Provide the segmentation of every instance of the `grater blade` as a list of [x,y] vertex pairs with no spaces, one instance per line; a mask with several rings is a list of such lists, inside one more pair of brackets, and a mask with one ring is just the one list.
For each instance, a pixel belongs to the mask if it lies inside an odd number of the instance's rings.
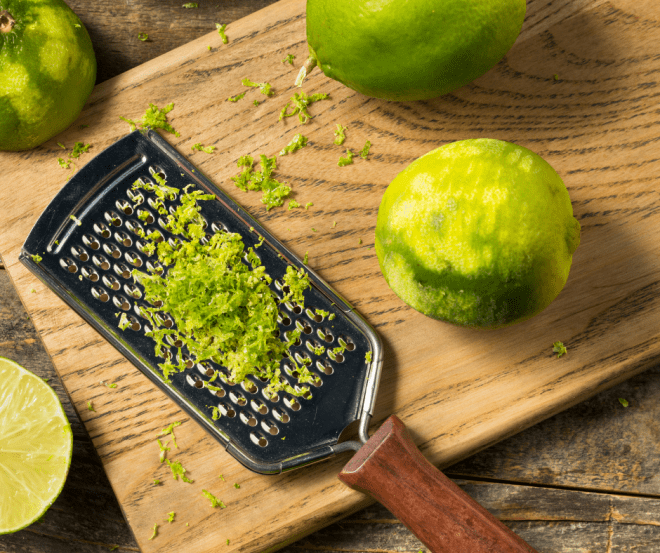
[[[275,474],[319,461],[351,448],[356,450],[356,442],[338,443],[341,433],[350,424],[360,419],[360,439],[365,442],[380,377],[383,351],[379,337],[352,307],[299,259],[154,131],[135,131],[121,139],[96,156],[65,185],[36,222],[21,251],[20,261],[88,322],[144,374],[224,446],[237,460],[255,472]],[[278,298],[282,297],[282,279],[288,265],[307,271],[313,287],[304,292],[304,309],[290,302],[280,303],[279,331],[282,336],[296,327],[302,331],[300,339],[288,352],[298,360],[311,358],[310,370],[319,376],[318,385],[309,385],[310,393],[299,398],[282,392],[271,398],[264,393],[267,383],[251,375],[241,384],[230,385],[225,379],[212,382],[219,391],[211,391],[205,384],[216,370],[227,375],[226,369],[211,362],[189,363],[185,371],[171,375],[168,384],[158,366],[168,356],[177,356],[177,345],[156,355],[153,339],[145,335],[147,322],[140,313],[142,286],[131,278],[131,269],[158,268],[158,262],[145,251],[138,230],[159,230],[166,239],[175,239],[159,222],[157,210],[150,208],[154,199],[146,190],[132,191],[132,184],[138,179],[152,182],[154,173],[166,178],[168,185],[181,189],[188,185],[216,196],[217,201],[201,202],[201,214],[207,221],[207,233],[227,231],[240,234],[246,249],[265,239],[257,253],[272,279],[271,288]],[[282,377],[294,387],[297,383],[296,374],[285,356],[281,361]],[[124,332],[117,325],[120,312],[126,314],[131,324]],[[344,354],[334,355],[328,350],[340,344],[347,344]],[[327,346],[324,355],[315,355],[314,346]],[[334,314],[333,319],[315,313],[316,308]],[[214,405],[223,415],[215,421],[211,415]],[[144,220],[138,219],[138,209],[151,212]],[[136,193],[143,195],[137,206],[133,198]],[[169,210],[176,200],[164,202]],[[365,360],[369,351],[373,361]]]

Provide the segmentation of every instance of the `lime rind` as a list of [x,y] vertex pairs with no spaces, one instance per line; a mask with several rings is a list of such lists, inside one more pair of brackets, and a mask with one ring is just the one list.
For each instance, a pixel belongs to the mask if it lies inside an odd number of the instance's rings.
[[19,531],[41,518],[61,492],[67,477],[71,462],[73,446],[73,438],[70,426],[62,405],[53,389],[40,378],[9,359],[0,357],[0,535]]

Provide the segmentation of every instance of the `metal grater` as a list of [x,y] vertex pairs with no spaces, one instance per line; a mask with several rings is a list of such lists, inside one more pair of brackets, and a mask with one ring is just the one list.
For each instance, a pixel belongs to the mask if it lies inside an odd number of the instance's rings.
[[[319,461],[343,451],[356,449],[356,442],[337,443],[344,428],[358,419],[360,440],[368,440],[367,432],[380,377],[382,346],[377,334],[338,294],[226,194],[219,189],[153,130],[143,134],[138,130],[122,138],[95,157],[64,186],[36,222],[21,251],[20,261],[85,319],[142,372],[223,445],[241,463],[258,473],[275,474]],[[279,329],[282,336],[296,327],[302,329],[301,338],[288,352],[297,359],[311,358],[310,370],[320,377],[307,394],[298,398],[282,392],[271,398],[264,393],[266,384],[254,376],[236,386],[218,378],[212,384],[222,389],[214,392],[203,385],[216,370],[227,376],[227,370],[210,362],[194,364],[189,360],[185,371],[170,376],[171,383],[166,383],[158,366],[168,356],[177,355],[177,345],[156,355],[153,340],[145,334],[147,322],[140,314],[143,290],[130,276],[134,266],[143,270],[159,266],[155,255],[148,256],[136,231],[158,229],[167,240],[175,239],[160,223],[158,212],[151,206],[156,198],[145,190],[132,191],[132,184],[138,179],[153,182],[154,173],[166,178],[168,185],[181,189],[188,184],[216,196],[217,201],[200,202],[201,213],[207,222],[207,233],[229,231],[240,234],[247,250],[263,237],[265,243],[256,251],[272,280],[271,289],[282,298],[282,278],[288,265],[307,270],[313,288],[305,292],[305,309],[291,302],[280,303]],[[283,377],[295,388],[298,376],[284,357],[281,363]],[[123,332],[118,326],[118,313],[126,313],[131,325]],[[344,355],[333,355],[329,350],[340,344],[346,344]],[[316,308],[335,314],[334,320],[315,314]],[[218,407],[222,415],[217,421],[211,419],[211,407]],[[313,346],[326,345],[326,352],[320,356],[314,355]],[[143,222],[137,216],[142,209],[150,212]],[[165,203],[169,211],[176,204],[176,200]],[[161,318],[174,324],[166,312]],[[32,257],[36,255],[42,258],[38,263]],[[372,362],[365,361],[370,351]]]

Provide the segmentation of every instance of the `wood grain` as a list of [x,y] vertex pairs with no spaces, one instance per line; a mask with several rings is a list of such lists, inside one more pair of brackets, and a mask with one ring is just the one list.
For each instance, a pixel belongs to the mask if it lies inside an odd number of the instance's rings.
[[[501,64],[476,82],[441,99],[406,105],[388,104],[361,97],[315,74],[308,80],[308,91],[329,91],[334,101],[314,105],[315,120],[305,129],[312,145],[282,165],[281,176],[293,183],[299,201],[314,200],[316,211],[296,214],[265,213],[252,195],[237,198],[300,255],[309,249],[311,264],[361,311],[384,335],[390,359],[379,397],[377,419],[396,411],[412,429],[432,462],[444,466],[649,367],[657,360],[657,308],[655,238],[654,144],[658,133],[650,118],[657,60],[644,54],[646,45],[657,39],[657,6],[622,1],[531,4],[520,40]],[[382,282],[369,240],[380,195],[391,178],[414,158],[445,141],[478,136],[500,137],[530,147],[545,157],[566,180],[584,235],[565,291],[542,315],[513,329],[479,335],[430,321],[402,306]],[[260,52],[305,54],[301,2],[286,2],[235,24],[236,39],[223,49],[211,35],[98,86],[79,122],[92,125],[82,132],[72,128],[57,139],[90,141],[100,150],[124,132],[117,115],[137,116],[148,101],[177,103],[172,120],[182,136],[218,146],[218,155],[192,158],[222,187],[228,187],[233,161],[245,152],[275,153],[298,129],[292,121],[276,125],[276,114],[291,93],[291,74]],[[179,486],[173,495],[147,488],[139,462],[156,455],[153,434],[178,412],[92,332],[54,299],[38,300],[26,292],[34,286],[40,298],[50,296],[15,262],[18,249],[32,222],[61,183],[53,142],[27,154],[2,154],[15,168],[8,176],[31,194],[18,200],[0,192],[0,211],[10,230],[0,238],[0,250],[102,458],[143,549],[156,547],[146,539],[159,503],[177,501],[193,505],[191,513],[210,526],[213,521],[199,509],[197,497]],[[227,515],[243,521],[259,516],[270,533],[260,530],[231,542],[245,550],[262,550],[264,542],[281,544],[362,505],[363,500],[333,484],[337,467],[330,463],[270,481],[265,490],[260,477],[245,475],[254,490],[239,493],[241,506]],[[216,454],[202,431],[187,424],[181,460],[201,480],[211,480],[218,465],[233,462]],[[254,109],[217,102],[241,90],[236,84],[248,71],[272,82],[278,95]],[[337,170],[331,132],[337,120],[349,126],[347,147],[359,148],[367,137],[374,143],[372,161]],[[161,545],[199,544],[199,551],[211,546],[209,535],[201,531],[162,537]],[[125,394],[118,400],[93,387],[107,376],[122,380]],[[549,350],[556,338],[567,344],[570,354],[557,361]],[[91,397],[107,411],[91,416],[81,411]],[[193,141],[186,138],[172,142],[185,151]],[[283,505],[278,513],[267,512],[269,504]],[[307,506],[301,524],[298,501]],[[443,366],[429,377],[428,366]],[[356,248],[357,238],[364,238],[364,249]],[[334,219],[340,224],[334,233],[329,230]],[[312,224],[326,232],[312,233]]]

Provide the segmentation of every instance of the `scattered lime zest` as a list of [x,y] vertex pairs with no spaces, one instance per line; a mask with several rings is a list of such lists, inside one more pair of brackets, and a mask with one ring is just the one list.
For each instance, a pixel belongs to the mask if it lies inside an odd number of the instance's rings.
[[299,203],[294,199],[293,199],[289,201],[288,206],[288,210],[291,210],[298,207],[301,207]]
[[303,264],[306,265],[308,264],[308,251],[306,251],[305,254],[303,261]]
[[335,221],[333,221],[333,224],[331,228],[335,228],[337,224],[337,222]]
[[212,50],[212,48],[209,44],[209,46],[207,46],[207,50],[210,51]]
[[131,131],[135,131],[139,126],[142,133],[145,133],[145,127],[149,127],[154,130],[157,129],[162,129],[179,137],[180,133],[175,130],[169,123],[167,120],[167,114],[174,108],[174,103],[168,104],[165,108],[161,109],[149,102],[149,106],[141,120],[142,121],[137,122],[120,116],[120,119],[128,123],[131,127]]
[[338,145],[342,145],[344,142],[346,138],[345,133],[346,127],[342,126],[341,124],[337,124],[337,128],[334,132],[334,133],[336,137],[334,140],[334,144]]
[[320,356],[324,354],[326,349],[325,346],[321,346],[323,345],[316,347],[312,346],[313,352],[318,356]]
[[226,44],[228,43],[228,39],[226,35],[225,30],[228,24],[224,24],[216,23],[216,27],[218,30],[218,32],[221,37],[223,43]]
[[223,481],[225,481],[225,479],[223,475],[221,474],[217,477]]
[[234,488],[239,489],[240,489],[240,485],[238,483],[234,483]]
[[61,147],[61,148],[66,150],[66,148],[62,143],[58,142],[57,141],[57,145]]
[[191,148],[191,150],[195,150],[204,152],[208,154],[211,154],[217,148],[214,146],[204,146],[200,143],[195,143]]
[[[305,124],[314,117],[307,111],[308,106],[315,102],[329,98],[328,94],[321,93],[313,94],[309,96],[303,91],[296,93],[284,107],[280,113],[279,121],[286,117],[290,117],[298,114],[301,124]],[[287,113],[290,103],[293,103],[292,113]]]
[[36,290],[32,288],[31,290],[30,288],[30,293],[36,293]]
[[314,205],[313,202],[309,202],[305,205],[305,209],[308,210],[309,208],[310,207]]
[[208,406],[212,411],[212,420],[217,420],[221,417],[221,413],[219,408],[215,406]]
[[143,42],[144,42],[148,41],[149,37],[149,35],[145,32],[141,32],[139,33],[138,34],[138,39]]
[[196,2],[190,2],[182,5],[183,8],[191,9],[192,8],[198,8],[198,3]]
[[151,538],[150,536],[149,540],[153,540],[158,534],[158,524],[155,524],[153,528],[153,532]]
[[226,541],[226,545],[229,545],[230,544],[230,540],[228,538]]
[[371,351],[367,351],[365,355],[365,362],[367,363],[371,363],[372,359],[372,353]]
[[105,386],[112,389],[117,388],[117,384],[115,383],[107,384],[106,382],[102,381],[100,383]]
[[260,103],[259,101],[255,99],[253,102],[253,105],[257,106],[261,104]]
[[340,157],[339,161],[338,161],[337,165],[341,167],[354,163],[353,161],[354,153],[349,149],[346,150],[347,157]]
[[276,162],[276,156],[269,158],[262,154],[260,158],[261,171],[253,171],[253,158],[248,155],[242,156],[237,162],[237,167],[243,167],[242,172],[231,178],[238,188],[244,191],[252,190],[257,191],[263,191],[261,202],[266,205],[267,211],[274,207],[283,205],[285,198],[291,193],[291,188],[284,183],[281,183],[270,176],[277,167]]
[[251,87],[260,88],[262,94],[269,96],[274,94],[271,89],[271,85],[268,83],[260,83],[254,82],[248,79],[249,78],[244,78],[241,83],[245,86]]
[[57,158],[58,163],[60,167],[64,169],[68,169],[70,168],[71,160],[66,161],[62,158]]
[[202,492],[205,497],[211,501],[211,505],[214,509],[215,508],[219,506],[222,509],[226,508],[226,506],[222,501],[217,499],[214,495],[206,490],[203,489]]
[[82,142],[76,142],[71,152],[68,154],[69,158],[79,158],[81,154],[87,152],[91,146],[91,144],[85,144]]
[[161,483],[159,479],[154,479],[153,482],[154,485],[160,485]]
[[246,95],[247,91],[245,91],[235,96],[227,98],[228,101],[232,102],[236,102],[243,98]]
[[361,238],[360,238],[358,242],[359,245],[362,245],[363,242]]
[[157,435],[160,436],[171,434],[172,438],[173,445],[177,448],[178,448],[178,446],[176,442],[174,431],[175,430],[173,429],[183,424],[179,421],[171,423],[168,427],[166,427]]
[[327,311],[320,309],[316,308],[318,309],[315,309],[315,313],[320,316],[324,318],[328,316],[329,316],[330,313]]
[[170,468],[174,479],[177,480],[181,477],[181,481],[189,483],[193,483],[193,480],[191,480],[185,476],[186,470],[181,464],[180,461],[170,461],[169,459],[165,459],[165,463],[166,462]]
[[43,259],[40,255],[36,254],[30,256],[35,263],[40,263]]
[[169,447],[166,447],[169,442],[167,442],[163,444],[160,439],[157,439],[157,443],[160,449],[160,454],[159,459],[162,464],[165,460],[165,456],[167,451],[171,451]]
[[556,341],[558,342],[553,343],[553,352],[557,352],[557,358],[561,357],[562,355],[567,353],[567,349],[561,341]]
[[623,407],[628,407],[629,405],[629,403],[626,399],[622,398],[618,398],[619,401]]
[[293,65],[295,57],[295,55],[289,54],[282,60],[282,63],[286,63],[287,62],[292,65]]
[[167,514],[169,515],[168,516],[167,521],[168,523],[172,523],[174,520],[176,514],[175,512],[171,512]]
[[95,410],[93,406],[92,401],[88,401],[87,403],[87,407],[89,411],[94,411],[95,413]]
[[115,546],[110,546],[109,549],[110,551],[114,551],[120,547],[117,545],[113,545]]
[[559,78],[558,74],[554,74],[553,77],[554,81],[558,81],[559,79]]
[[278,156],[283,156],[296,151],[304,147],[308,143],[308,138],[300,134],[296,134],[292,139],[287,146],[286,146],[279,152]]
[[328,319],[331,321],[335,319],[336,315],[333,313],[329,315]]
[[371,143],[368,139],[360,152],[360,156],[364,159],[366,160],[368,157],[370,151]]

